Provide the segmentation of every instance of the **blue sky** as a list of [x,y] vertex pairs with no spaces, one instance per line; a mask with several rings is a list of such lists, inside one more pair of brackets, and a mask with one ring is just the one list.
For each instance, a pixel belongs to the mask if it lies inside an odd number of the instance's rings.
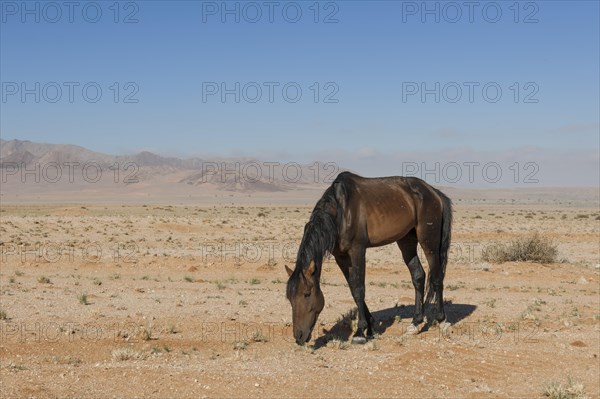
[[[526,152],[530,159],[582,158],[586,163],[571,168],[588,176],[581,184],[597,184],[599,140],[599,47],[599,5],[598,1],[474,2],[471,11],[461,2],[343,1],[333,2],[273,2],[272,23],[266,2],[139,1],[118,3],[118,16],[113,2],[79,2],[70,19],[68,8],[58,1],[61,15],[45,2],[2,2],[0,50],[2,91],[0,132],[3,138],[75,144],[106,153],[127,153],[143,150],[178,156],[215,155],[309,160],[317,158],[358,164],[370,173],[387,172],[386,164],[411,153],[415,160],[443,154],[445,159],[470,159],[481,154],[484,159],[507,159]],[[235,93],[220,97],[222,85],[234,91],[238,82],[240,102],[235,102]],[[39,94],[39,103],[31,93],[22,97],[23,84]],[[98,101],[89,103],[97,86],[103,91]],[[292,102],[297,87],[303,91],[297,102]],[[261,87],[262,95],[255,103],[256,87]],[[73,101],[69,102],[68,85],[73,87]],[[86,98],[81,90],[87,83],[89,91]],[[273,89],[273,102],[269,101],[269,84]],[[432,91],[422,99],[422,88]]]

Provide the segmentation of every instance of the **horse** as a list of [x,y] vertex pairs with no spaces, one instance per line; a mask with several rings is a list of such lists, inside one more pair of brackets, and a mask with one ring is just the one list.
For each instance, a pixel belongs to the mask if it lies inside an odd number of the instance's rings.
[[[286,296],[292,306],[293,334],[297,344],[302,345],[309,341],[318,317],[324,306],[324,296],[320,286],[320,279],[324,257],[331,253],[344,275],[358,309],[358,325],[352,340],[352,344],[362,344],[372,337],[374,320],[365,302],[365,257],[367,248],[381,246],[396,242],[409,269],[415,292],[415,309],[410,329],[415,333],[424,319],[424,306],[435,302],[435,319],[440,323],[446,320],[443,299],[443,286],[451,238],[452,220],[452,201],[443,193],[419,178],[398,176],[367,178],[348,172],[342,172],[335,179],[316,204],[304,229],[303,237],[298,251],[294,271],[285,265],[288,276]],[[425,273],[417,253],[418,243],[422,248],[429,266],[426,285]]]

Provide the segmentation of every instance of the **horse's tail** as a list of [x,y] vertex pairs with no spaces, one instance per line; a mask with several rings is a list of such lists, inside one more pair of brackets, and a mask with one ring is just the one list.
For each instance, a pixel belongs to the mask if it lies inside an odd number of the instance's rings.
[[[439,254],[441,281],[443,282],[445,275],[451,241],[452,217],[453,219],[452,210],[452,200],[439,190],[434,189],[442,201],[442,224]],[[429,272],[427,280],[427,290],[425,302],[426,304],[430,304],[435,298],[435,291],[431,277],[432,272]]]

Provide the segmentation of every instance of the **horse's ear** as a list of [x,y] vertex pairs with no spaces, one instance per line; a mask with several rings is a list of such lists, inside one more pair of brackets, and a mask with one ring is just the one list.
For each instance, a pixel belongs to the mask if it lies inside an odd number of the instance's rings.
[[307,277],[311,277],[315,272],[316,270],[316,266],[314,261],[315,260],[311,261],[305,272],[305,274]]
[[291,277],[291,276],[293,272],[287,265],[285,265],[285,269],[289,277]]

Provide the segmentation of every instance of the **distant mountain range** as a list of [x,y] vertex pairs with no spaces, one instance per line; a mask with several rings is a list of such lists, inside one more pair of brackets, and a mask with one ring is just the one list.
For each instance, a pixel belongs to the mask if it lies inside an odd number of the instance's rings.
[[0,140],[0,168],[4,169],[3,175],[4,183],[19,176],[21,169],[32,170],[40,167],[42,184],[45,176],[43,170],[47,167],[55,176],[56,164],[63,169],[72,168],[77,174],[80,169],[93,166],[92,171],[99,166],[104,173],[110,175],[117,168],[126,178],[125,183],[151,182],[158,176],[170,176],[170,182],[191,186],[206,186],[217,191],[244,193],[261,192],[265,193],[320,188],[331,182],[340,171],[335,165],[318,163],[303,165],[294,163],[269,162],[256,159],[244,158],[209,159],[196,158],[182,159],[174,157],[165,157],[146,151],[131,155],[111,155],[92,151],[79,146],[67,144],[49,144],[18,140]]
[[[92,151],[76,145],[38,143],[29,141],[0,139],[0,201],[4,204],[42,203],[47,204],[74,203],[167,203],[212,205],[217,204],[291,204],[311,206],[321,196],[323,191],[343,169],[334,164],[317,162],[310,164],[285,163],[247,158],[217,158],[211,159],[166,157],[146,151],[130,155],[110,155]],[[522,203],[558,202],[567,201],[572,205],[599,204],[598,187],[571,188],[527,186],[515,188],[497,189],[492,185],[487,188],[463,188],[437,185],[457,203],[477,202]]]

